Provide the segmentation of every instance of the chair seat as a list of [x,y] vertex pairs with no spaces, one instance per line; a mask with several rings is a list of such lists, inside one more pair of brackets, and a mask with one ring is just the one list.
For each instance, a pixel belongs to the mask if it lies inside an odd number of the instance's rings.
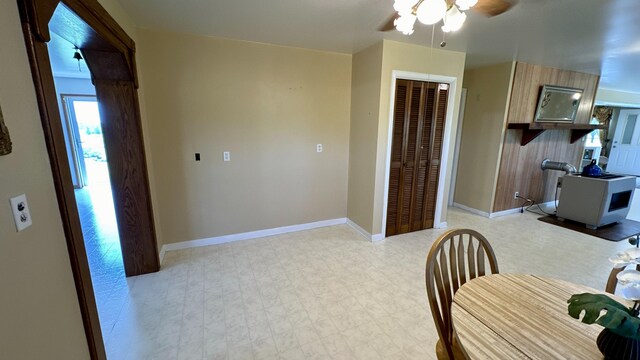
[[463,352],[460,348],[455,337],[454,337],[452,345],[453,354],[455,359],[449,359],[446,349],[443,345],[439,339],[436,345],[436,354],[438,360],[465,360],[467,359]]

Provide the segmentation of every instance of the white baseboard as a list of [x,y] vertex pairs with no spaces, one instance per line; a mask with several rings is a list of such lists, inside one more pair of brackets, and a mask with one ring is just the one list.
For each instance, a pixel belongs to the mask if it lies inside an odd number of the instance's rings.
[[347,219],[346,223],[355,230],[363,236],[368,240],[374,242],[384,240],[385,236],[381,233],[372,235],[356,223],[352,221],[353,220],[347,218]]
[[[521,209],[520,207],[515,208],[497,212],[489,213],[454,202],[452,206],[465,210],[474,214],[493,219],[494,218],[509,215],[520,213]],[[538,205],[542,206],[554,206],[555,201],[550,201]]]
[[337,218],[339,219],[334,219],[296,225],[275,228],[255,231],[221,236],[201,239],[168,244],[163,245],[161,252],[161,259],[163,258],[166,251],[170,251],[198,247],[221,244],[231,242],[258,238],[312,229],[343,224],[347,222],[347,218]]
[[[490,214],[490,218],[493,218],[508,215],[519,213],[520,213],[521,209],[519,206],[518,208],[510,209]],[[539,204],[542,207],[552,206],[555,207],[555,201],[551,201]]]
[[472,213],[478,215],[489,218],[490,216],[491,215],[487,212],[482,211],[465,205],[454,202],[453,205],[453,206]]
[[490,213],[488,217],[490,218],[494,218],[508,215],[520,213],[521,208],[513,208],[515,209],[510,209],[502,211],[491,213]]
[[438,224],[434,224],[434,228],[437,229],[442,229],[447,228],[447,225],[448,227],[446,220],[445,222],[441,222]]
[[377,234],[373,234],[371,237],[371,241],[374,242],[380,241],[385,239],[385,235],[381,233]]
[[163,245],[160,250],[159,255],[159,259],[161,265],[163,261],[166,251],[166,249],[164,245]]

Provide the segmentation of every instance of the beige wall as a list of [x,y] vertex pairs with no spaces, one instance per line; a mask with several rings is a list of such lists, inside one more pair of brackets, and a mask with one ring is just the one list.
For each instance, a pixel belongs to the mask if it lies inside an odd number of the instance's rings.
[[[0,54],[0,103],[6,124],[11,134],[13,143],[13,153],[7,156],[0,156],[0,288],[0,357],[10,359],[87,359],[89,356],[66,245],[55,194],[52,177],[19,18],[16,0],[0,0],[0,42],[4,50]],[[16,232],[8,199],[23,193],[27,194],[34,225],[20,233]]]
[[377,137],[379,117],[381,75],[382,65],[382,41],[354,55],[352,62],[352,76],[351,85],[352,89],[351,106],[351,126],[349,148],[348,218],[366,230],[370,232],[373,227],[373,209],[375,181],[375,172],[377,148]]
[[382,225],[384,198],[386,167],[388,144],[390,107],[391,101],[390,97],[391,91],[392,74],[393,70],[452,77],[457,78],[457,85],[454,100],[454,106],[451,123],[446,125],[451,127],[451,132],[444,142],[449,141],[451,147],[448,154],[443,202],[443,206],[440,215],[441,221],[446,222],[447,202],[452,170],[453,152],[455,141],[466,53],[462,53],[384,40],[384,44],[381,80],[381,88],[376,161],[376,169],[372,234],[381,233]]
[[467,89],[467,98],[465,108],[465,116],[463,124],[454,202],[488,213],[492,210],[505,125],[513,72],[515,63],[509,62],[465,71],[463,87]]
[[122,7],[118,0],[97,0],[103,7],[116,21],[125,31],[133,40],[136,40],[136,28],[135,24],[133,20],[126,12]]
[[[351,56],[347,55],[217,38],[151,31],[138,29],[139,67],[143,69],[146,104],[154,163],[153,171],[157,186],[156,202],[159,207],[159,220],[165,243],[177,242],[345,217],[346,213],[350,101]],[[222,151],[231,151],[231,162],[223,162]],[[316,144],[324,144],[324,152],[316,154]],[[195,152],[201,153],[202,161],[194,161]]]

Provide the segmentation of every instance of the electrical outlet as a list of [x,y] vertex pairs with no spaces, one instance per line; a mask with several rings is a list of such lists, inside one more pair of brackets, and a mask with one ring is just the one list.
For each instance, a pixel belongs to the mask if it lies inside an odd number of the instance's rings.
[[13,213],[17,231],[21,231],[27,228],[32,225],[32,221],[29,210],[27,201],[25,193],[10,199],[11,208]]
[[317,152],[320,153],[323,151],[323,145],[321,144],[317,144],[316,149]]
[[230,152],[226,151],[224,152],[223,153],[223,161],[227,162],[230,161],[231,161],[230,156]]
[[515,192],[514,195],[514,199],[520,198],[519,197],[519,192]]

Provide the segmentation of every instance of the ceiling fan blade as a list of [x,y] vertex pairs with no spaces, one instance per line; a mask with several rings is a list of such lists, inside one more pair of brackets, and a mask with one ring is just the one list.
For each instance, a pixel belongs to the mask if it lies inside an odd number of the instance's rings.
[[378,27],[378,31],[384,32],[394,30],[395,28],[394,21],[398,18],[398,14],[394,13],[387,21]]
[[516,1],[498,0],[479,0],[478,2],[472,9],[477,12],[483,14],[488,17],[491,17],[499,15],[507,11],[515,5]]

